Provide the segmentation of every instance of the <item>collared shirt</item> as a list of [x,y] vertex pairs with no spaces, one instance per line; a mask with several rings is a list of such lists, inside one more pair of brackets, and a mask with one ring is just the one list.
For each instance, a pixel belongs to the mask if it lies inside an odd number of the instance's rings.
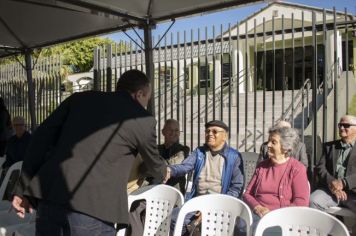
[[221,189],[222,187],[221,182],[224,164],[224,157],[217,152],[216,151],[214,156],[210,151],[206,151],[206,158],[205,163],[202,169],[198,178],[199,178],[198,187],[198,195],[202,195],[214,193],[221,193]]
[[337,178],[339,179],[343,179],[345,178],[347,162],[348,162],[348,158],[353,146],[355,145],[356,140],[351,143],[352,144],[346,144],[348,143],[341,142],[342,150],[341,150],[336,164],[336,168]]

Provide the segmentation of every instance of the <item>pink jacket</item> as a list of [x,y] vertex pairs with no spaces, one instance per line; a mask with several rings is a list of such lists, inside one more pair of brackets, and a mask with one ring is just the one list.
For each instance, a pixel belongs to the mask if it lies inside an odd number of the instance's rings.
[[[283,175],[279,185],[279,190],[278,195],[280,203],[280,208],[284,207],[293,206],[309,206],[310,189],[305,166],[300,162],[293,158],[289,158],[287,165],[286,170]],[[262,182],[263,177],[267,169],[271,167],[271,163],[270,160],[265,160],[260,163],[256,168],[254,175],[251,180],[243,196],[244,200],[249,206],[253,210],[257,205],[261,205],[254,196],[258,192],[259,188],[265,182]],[[270,197],[267,194],[266,197]],[[263,206],[268,208],[268,206]]]

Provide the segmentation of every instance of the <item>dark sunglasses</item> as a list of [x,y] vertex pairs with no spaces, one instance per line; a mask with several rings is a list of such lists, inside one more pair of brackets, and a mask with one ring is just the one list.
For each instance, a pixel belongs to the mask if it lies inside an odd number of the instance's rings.
[[217,135],[217,133],[224,132],[226,132],[224,130],[220,130],[210,129],[206,129],[205,132],[205,134],[209,134],[210,132],[214,135]]
[[350,126],[356,126],[356,124],[342,123],[338,123],[338,128],[344,127],[346,129],[350,128]]

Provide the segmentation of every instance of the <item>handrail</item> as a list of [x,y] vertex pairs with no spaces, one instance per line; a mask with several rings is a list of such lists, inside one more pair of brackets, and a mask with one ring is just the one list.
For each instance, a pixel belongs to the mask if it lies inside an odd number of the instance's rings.
[[[306,79],[304,83],[298,91],[294,98],[294,101],[296,101],[300,98],[302,94],[305,90],[310,88],[311,83],[310,79]],[[295,103],[292,103],[291,101],[291,103],[285,111],[276,122],[283,120],[286,120],[290,121],[291,120],[290,116],[288,119],[285,118],[287,117],[294,106]],[[302,99],[300,99],[298,103],[299,105],[299,102],[300,104]],[[299,108],[298,107],[298,104],[297,106],[295,109]]]

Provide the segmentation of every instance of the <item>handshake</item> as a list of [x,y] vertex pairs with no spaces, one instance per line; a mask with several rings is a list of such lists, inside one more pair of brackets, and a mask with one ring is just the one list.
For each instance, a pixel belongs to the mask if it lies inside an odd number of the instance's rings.
[[163,181],[164,185],[171,177],[171,168],[167,166],[167,168],[166,175]]

